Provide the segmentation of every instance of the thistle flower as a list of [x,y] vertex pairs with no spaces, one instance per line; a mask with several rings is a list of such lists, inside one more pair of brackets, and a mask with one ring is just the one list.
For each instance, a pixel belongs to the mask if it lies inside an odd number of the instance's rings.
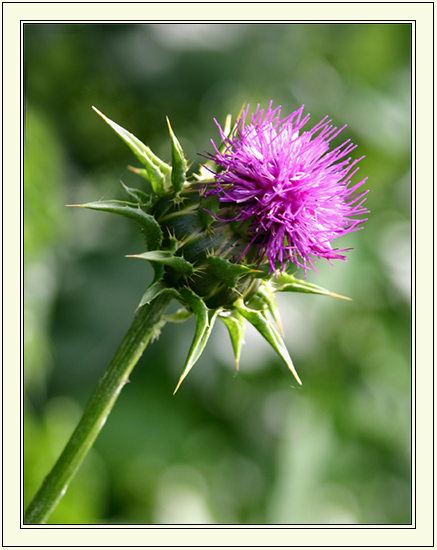
[[309,117],[301,119],[303,107],[281,121],[280,108],[272,109],[270,104],[265,114],[259,107],[246,127],[247,108],[231,130],[229,117],[225,130],[220,129],[222,143],[216,152],[192,179],[187,178],[187,163],[180,145],[168,121],[172,152],[172,165],[164,162],[136,137],[97,111],[132,150],[144,167],[131,170],[151,182],[152,192],[124,187],[130,201],[110,200],[80,205],[87,208],[115,213],[137,221],[145,238],[146,251],[129,256],[148,260],[154,268],[155,277],[141,299],[138,308],[154,302],[158,296],[168,296],[179,301],[182,307],[176,314],[164,316],[158,329],[166,322],[180,322],[195,314],[197,325],[192,345],[176,390],[201,355],[217,317],[228,327],[238,369],[244,333],[244,321],[248,321],[258,330],[285,362],[297,380],[301,383],[282,338],[282,329],[274,294],[279,291],[304,292],[341,297],[286,272],[285,267],[291,262],[306,268],[308,263],[312,266],[311,256],[344,259],[343,255],[331,248],[330,241],[335,237],[356,229],[361,220],[352,220],[351,216],[364,214],[363,195],[354,195],[361,183],[350,187],[351,168],[358,162],[343,158],[355,148],[348,141],[329,152],[329,143],[339,132],[324,119],[309,132],[299,133]]
[[347,260],[343,250],[333,249],[331,243],[333,239],[361,228],[359,224],[366,220],[360,217],[368,212],[363,205],[367,191],[356,193],[366,179],[352,185],[351,178],[358,169],[357,164],[363,157],[353,160],[348,155],[357,147],[348,140],[330,151],[329,144],[346,126],[337,130],[326,117],[308,131],[302,131],[309,119],[309,114],[302,118],[304,106],[281,120],[281,107],[273,108],[271,102],[266,112],[258,106],[247,124],[249,105],[244,111],[232,134],[227,135],[216,121],[224,145],[219,149],[212,140],[216,155],[207,155],[218,166],[213,172],[215,177],[207,192],[208,196],[217,195],[223,207],[222,212],[229,215],[228,221],[250,224],[247,230],[249,241],[241,256],[254,244],[258,250],[259,263],[267,257],[271,271],[283,270],[291,262],[307,270],[308,266],[314,269],[313,258],[319,258]]

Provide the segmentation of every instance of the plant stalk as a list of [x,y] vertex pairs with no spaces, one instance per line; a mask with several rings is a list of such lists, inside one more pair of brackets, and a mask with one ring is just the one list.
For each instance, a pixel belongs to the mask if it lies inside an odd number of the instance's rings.
[[66,446],[55,465],[43,482],[41,487],[29,505],[24,516],[24,524],[44,524],[67,490],[68,486],[94,442],[105,422],[123,386],[128,382],[128,378],[150,340],[157,334],[163,323],[163,315],[171,299],[169,295],[160,295],[150,304],[142,306],[108,366],[96,389],[91,397],[77,426]]

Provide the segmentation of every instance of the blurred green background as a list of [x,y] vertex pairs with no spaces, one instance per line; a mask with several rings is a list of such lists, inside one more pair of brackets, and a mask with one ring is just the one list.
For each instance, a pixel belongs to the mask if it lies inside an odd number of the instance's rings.
[[25,70],[25,503],[29,502],[67,440],[99,378],[131,322],[134,310],[152,276],[147,264],[123,256],[144,251],[136,225],[108,214],[65,208],[66,204],[123,197],[119,180],[137,187],[140,182],[126,167],[137,159],[91,108],[92,104],[138,137],[166,160],[170,159],[166,114],[195,170],[218,133],[212,118],[223,121],[227,113],[237,114],[243,102],[282,105],[284,116],[304,104],[313,125],[328,114],[337,125],[349,124],[342,135],[358,144],[357,155],[366,155],[357,178],[367,176],[369,219],[364,229],[341,239],[336,246],[353,248],[346,263],[317,263],[318,274],[309,273],[308,280],[354,299],[350,302],[300,294],[278,295],[288,348],[304,384],[296,389],[291,374],[257,333],[248,327],[238,375],[224,325],[217,325],[205,352],[174,398],[173,393],[191,341],[195,322],[165,326],[159,340],[149,347],[130,378],[94,447],[49,522],[57,524],[409,524],[411,520],[410,223],[411,200],[410,173],[410,25],[391,24],[26,24],[24,28]]

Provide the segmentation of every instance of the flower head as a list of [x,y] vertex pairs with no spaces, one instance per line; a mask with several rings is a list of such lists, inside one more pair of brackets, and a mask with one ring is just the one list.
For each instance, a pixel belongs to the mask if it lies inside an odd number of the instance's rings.
[[122,184],[130,200],[102,200],[77,206],[118,214],[139,223],[147,251],[129,256],[147,260],[153,267],[154,277],[141,299],[138,307],[152,307],[158,296],[166,295],[177,300],[182,306],[176,313],[163,316],[155,327],[156,331],[166,322],[183,322],[193,314],[196,318],[196,330],[177,388],[202,354],[216,319],[221,319],[229,331],[237,367],[243,341],[245,321],[251,323],[281,357],[300,384],[300,380],[281,335],[281,324],[275,298],[275,292],[301,292],[345,298],[284,271],[288,263],[312,267],[312,257],[338,258],[345,259],[340,250],[332,249],[330,243],[336,237],[356,229],[363,219],[353,219],[367,212],[363,206],[365,193],[359,194],[357,190],[362,182],[351,187],[350,180],[358,161],[346,157],[355,147],[348,141],[329,152],[329,143],[340,131],[324,119],[310,131],[301,132],[309,117],[302,118],[303,107],[284,119],[280,120],[280,108],[272,109],[270,104],[265,113],[258,107],[246,126],[248,108],[244,111],[230,134],[219,127],[224,144],[211,157],[219,167],[212,183],[202,167],[193,179],[187,178],[187,164],[182,148],[169,123],[172,155],[171,166],[163,161],[135,136],[96,110],[129,147],[144,167],[130,169],[150,182],[151,193]]
[[352,161],[348,155],[357,147],[347,140],[330,151],[329,143],[345,128],[336,129],[326,117],[308,131],[302,131],[309,119],[309,115],[303,116],[303,107],[281,120],[281,107],[273,108],[271,102],[266,112],[258,106],[247,124],[249,105],[243,112],[233,132],[228,137],[216,121],[224,146],[219,150],[212,140],[216,155],[208,155],[219,167],[215,174],[214,183],[210,185],[207,194],[218,196],[225,212],[228,205],[230,217],[227,221],[237,221],[248,225],[249,243],[241,256],[253,245],[257,246],[260,262],[267,257],[271,271],[283,270],[290,261],[306,270],[309,266],[314,269],[313,258],[320,258],[345,260],[344,250],[333,248],[331,244],[334,238],[362,228],[358,225],[366,220],[360,217],[368,212],[363,205],[366,192],[356,192],[366,179],[352,186],[351,178],[359,168],[355,166],[363,157]]

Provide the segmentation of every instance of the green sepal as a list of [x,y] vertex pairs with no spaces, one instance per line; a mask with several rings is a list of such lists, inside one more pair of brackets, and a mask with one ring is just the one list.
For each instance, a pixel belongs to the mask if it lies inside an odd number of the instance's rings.
[[209,256],[207,259],[211,267],[213,274],[229,288],[235,288],[240,277],[254,271],[246,266],[232,263],[224,259],[213,256]]
[[275,291],[280,292],[296,292],[307,293],[330,296],[348,300],[352,300],[350,298],[331,292],[319,286],[300,279],[295,278],[294,275],[284,273],[279,275],[277,279],[272,278],[271,283]]
[[175,253],[178,249],[180,244],[178,239],[172,236],[170,236],[168,240],[168,250],[173,253]]
[[155,250],[159,248],[162,242],[163,236],[162,231],[158,223],[152,215],[146,213],[138,204],[115,200],[109,200],[105,201],[100,201],[78,205],[84,208],[103,211],[118,214],[133,220],[139,224],[143,230],[146,242],[146,245],[149,250]]
[[170,173],[171,167],[160,159],[144,144],[132,134],[108,118],[94,107],[93,108],[112,128],[123,140],[133,152],[145,168],[147,172],[150,182],[155,193],[159,195],[162,195],[164,191],[165,175]]
[[154,276],[153,280],[151,284],[154,284],[158,282],[163,278],[165,269],[163,265],[155,262],[153,262],[152,265],[154,272]]
[[154,251],[147,252],[140,254],[127,256],[130,257],[145,259],[149,261],[168,266],[177,271],[180,275],[189,276],[194,273],[194,269],[193,265],[182,257],[176,256],[171,252],[158,250],[152,250]]
[[229,333],[234,353],[236,365],[237,371],[239,367],[239,362],[241,351],[242,345],[244,342],[244,323],[245,323],[244,319],[237,311],[233,311],[230,315],[220,314],[219,317],[223,322],[227,328]]
[[189,311],[187,308],[183,307],[176,311],[175,313],[166,315],[164,317],[167,322],[177,323],[181,323],[184,322],[193,315],[192,311]]
[[179,290],[180,295],[194,314],[196,318],[196,329],[192,344],[190,348],[184,368],[173,394],[175,394],[183,381],[200,356],[208,340],[216,318],[220,309],[209,310],[202,299],[196,294],[188,288],[184,288]]
[[150,179],[147,170],[140,168],[133,167],[129,165],[128,168],[131,171],[137,175],[143,178],[149,182],[150,182]]
[[138,309],[154,300],[154,299],[165,291],[169,289],[168,285],[163,281],[159,281],[151,284],[144,294],[137,308]]
[[252,324],[269,343],[287,365],[299,384],[302,384],[293,364],[283,340],[271,322],[268,321],[262,312],[246,307],[241,299],[234,303],[234,308],[248,321]]
[[268,309],[280,332],[281,336],[283,336],[282,324],[274,293],[273,289],[270,287],[269,283],[262,283],[258,289],[254,298],[248,304],[251,308],[256,309],[263,309],[263,307],[253,307],[253,300],[258,300],[262,304]]
[[120,182],[124,189],[131,199],[144,207],[144,205],[146,205],[150,203],[150,196],[146,193],[141,190],[135,188],[131,188],[127,186],[122,182]]
[[136,311],[141,307],[146,304],[151,302],[161,294],[166,294],[177,300],[184,305],[185,305],[183,300],[178,290],[172,287],[170,287],[162,281],[151,284],[146,292],[143,296],[141,301],[139,305],[137,306]]
[[168,117],[166,118],[169,130],[171,140],[172,156],[172,163],[171,180],[173,187],[176,194],[180,193],[186,180],[187,164],[182,148],[173,131],[169,121]]

